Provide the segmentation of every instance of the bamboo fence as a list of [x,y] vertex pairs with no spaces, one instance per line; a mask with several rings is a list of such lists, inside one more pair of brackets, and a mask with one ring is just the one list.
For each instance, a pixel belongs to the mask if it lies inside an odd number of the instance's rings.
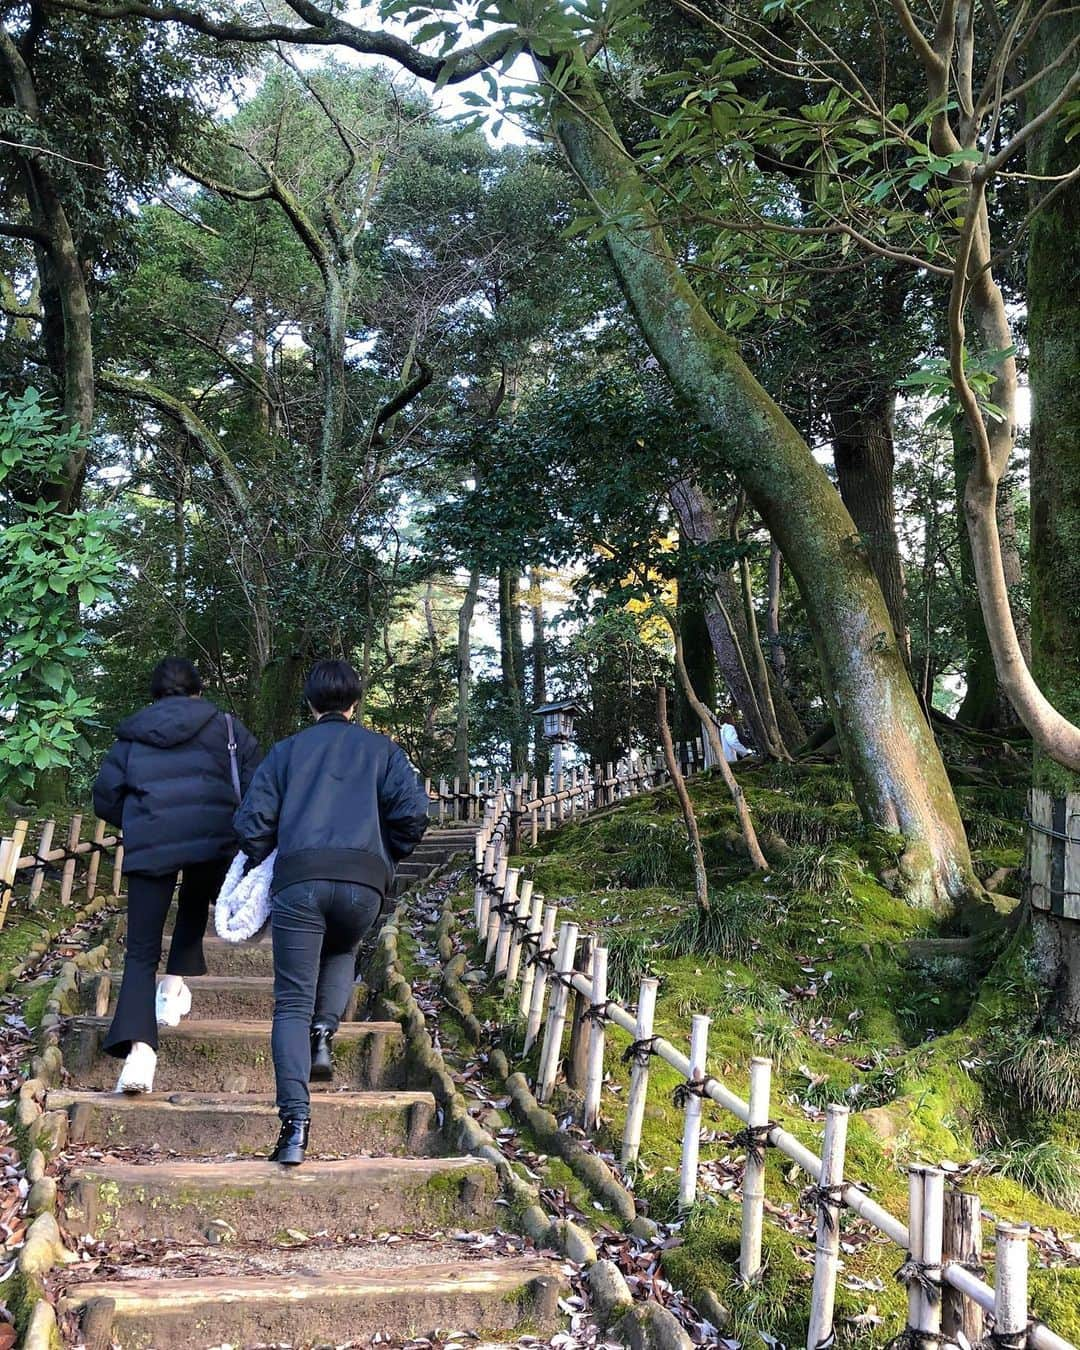
[[[907,1224],[878,1204],[844,1173],[848,1107],[834,1104],[827,1109],[821,1157],[770,1119],[771,1061],[757,1056],[750,1062],[748,1101],[707,1071],[708,1016],[694,1015],[686,1051],[654,1032],[657,980],[642,977],[636,1011],[607,996],[607,950],[601,939],[584,939],[574,921],[563,920],[509,861],[526,831],[534,842],[539,830],[667,781],[661,760],[652,757],[636,766],[624,765],[572,774],[567,783],[552,786],[522,779],[498,786],[487,807],[475,843],[476,878],[473,913],[477,938],[511,1002],[516,991],[526,1054],[540,1041],[534,1092],[541,1103],[550,1101],[564,1063],[569,1078],[577,1047],[572,1044],[564,1061],[563,1036],[575,1002],[584,1012],[578,1031],[587,1038],[583,1092],[583,1126],[594,1131],[600,1119],[605,1039],[611,1029],[630,1038],[624,1056],[632,1066],[619,1160],[628,1170],[639,1156],[651,1061],[656,1056],[682,1076],[674,1097],[685,1113],[678,1191],[686,1209],[696,1200],[701,1110],[706,1099],[727,1110],[743,1125],[734,1138],[746,1153],[739,1274],[748,1283],[760,1276],[766,1150],[772,1148],[796,1164],[813,1180],[807,1196],[816,1214],[815,1257],[806,1350],[820,1350],[832,1342],[842,1212],[850,1209],[904,1252],[897,1274],[908,1290],[907,1344],[916,1350],[948,1344],[977,1346],[987,1327],[994,1346],[1009,1350],[1077,1350],[1071,1343],[1028,1314],[1028,1224],[996,1223],[994,1284],[985,1282],[981,1265],[981,1210],[976,1196],[946,1187],[945,1171],[921,1164],[909,1168],[909,1210]],[[682,750],[687,769],[704,761]]]

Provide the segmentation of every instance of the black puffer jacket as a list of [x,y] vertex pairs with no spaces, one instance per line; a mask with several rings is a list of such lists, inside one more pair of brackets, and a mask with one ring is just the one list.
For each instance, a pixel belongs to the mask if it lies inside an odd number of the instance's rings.
[[[201,697],[169,696],[157,701],[120,723],[115,742],[100,770],[92,793],[97,816],[123,829],[124,871],[163,875],[189,864],[232,856],[238,845],[231,821],[237,805],[230,770],[225,715],[211,702]],[[261,757],[255,737],[234,717],[241,791],[246,791]]]
[[393,864],[412,852],[428,825],[428,796],[402,749],[389,738],[352,723],[340,714],[329,714],[310,727],[275,745],[256,773],[235,820],[236,831],[249,858],[258,863],[278,848],[272,887],[275,891],[295,882],[320,879],[358,882],[385,893],[393,877]]

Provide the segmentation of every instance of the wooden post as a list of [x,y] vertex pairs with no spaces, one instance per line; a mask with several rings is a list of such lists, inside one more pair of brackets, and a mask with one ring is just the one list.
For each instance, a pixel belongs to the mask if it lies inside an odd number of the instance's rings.
[[96,820],[93,836],[93,847],[88,858],[86,893],[88,900],[92,900],[95,894],[98,874],[101,857],[101,845],[104,838],[107,826],[106,822],[102,820]]
[[[753,1139],[747,1147],[742,1190],[742,1223],[740,1253],[740,1277],[746,1284],[756,1280],[761,1274],[761,1253],[764,1204],[765,1145]],[[769,1122],[772,1060],[765,1057],[754,1057],[751,1061],[750,1072],[748,1132],[761,1131]]]
[[926,1167],[923,1172],[923,1219],[922,1260],[926,1276],[937,1285],[937,1293],[931,1298],[924,1293],[921,1303],[922,1324],[918,1329],[929,1334],[924,1344],[928,1350],[937,1350],[941,1325],[940,1285],[943,1241],[944,1173],[940,1168]]
[[51,849],[53,836],[55,829],[55,819],[50,819],[43,823],[36,853],[37,861],[34,868],[29,894],[31,904],[37,900],[44,884],[46,864],[44,861]]
[[514,934],[514,917],[518,903],[518,886],[522,870],[516,866],[507,870],[501,898],[502,913],[498,917],[499,921],[493,971],[496,976],[505,974],[508,966],[510,949]]
[[649,1054],[645,1045],[652,1036],[659,981],[653,977],[643,977],[640,983],[635,1026],[635,1041],[640,1047],[632,1063],[621,1152],[621,1160],[624,1167],[631,1167],[638,1160],[649,1076]]
[[[962,1263],[969,1268],[980,1266],[982,1245],[981,1204],[977,1194],[949,1188],[944,1196],[943,1264],[947,1266],[950,1261]],[[985,1332],[985,1320],[983,1310],[977,1303],[943,1282],[942,1293],[942,1333],[953,1342],[962,1333],[972,1347],[981,1345]]]
[[4,839],[0,854],[0,921],[0,930],[4,926],[6,919],[19,860],[28,830],[28,822],[24,819],[20,819],[15,822],[12,835]]
[[[572,1005],[569,1043],[565,1069],[565,1076],[568,1087],[578,1090],[584,1090],[585,1082],[588,1042],[588,1026],[586,1015],[589,999],[576,989],[572,994]],[[586,936],[581,944],[579,965],[581,973],[591,979],[593,970],[593,953],[596,940],[591,936]]]
[[520,967],[523,939],[529,927],[532,907],[532,896],[534,881],[525,879],[521,884],[511,934],[504,989],[504,996],[509,999],[517,983]]
[[[534,1044],[543,1021],[544,1006],[549,979],[547,964],[536,962],[531,965],[532,979],[523,1052],[527,1055]],[[538,952],[549,952],[553,946],[558,910],[556,905],[544,905]]]
[[526,927],[527,941],[521,945],[525,964],[521,970],[521,978],[518,1007],[521,1018],[526,1020],[531,1004],[532,991],[536,970],[536,966],[533,958],[539,949],[542,939],[543,896],[533,891],[533,882],[526,882],[530,892],[530,908]]
[[[679,1208],[685,1210],[691,1208],[696,1198],[697,1176],[700,1142],[702,1099],[695,1091],[689,1090],[686,1095],[679,1192]],[[690,1049],[690,1084],[704,1083],[707,1055],[707,1045],[710,1016],[695,1013],[692,1018]]]
[[587,1054],[583,1127],[587,1132],[597,1130],[600,1121],[602,1088],[604,1071],[605,1025],[607,1002],[607,977],[608,949],[598,943],[593,949],[592,992],[592,1006],[587,1024],[589,1029]]
[[523,795],[522,784],[523,780],[519,780],[512,788],[509,824],[509,851],[515,854],[520,851],[521,843],[521,811]]
[[65,906],[69,903],[73,886],[76,863],[74,851],[80,841],[82,818],[81,814],[72,815],[67,843],[67,851],[69,855],[64,864],[62,874],[60,893],[61,904]]
[[1027,1344],[1028,1256],[1029,1224],[997,1223],[995,1230],[995,1273],[994,1290],[995,1296],[994,1329],[995,1342],[1019,1350]]
[[119,897],[121,893],[123,871],[124,849],[122,839],[119,839],[115,849],[113,859],[112,882],[112,893],[114,897]]
[[[923,1239],[923,1165],[915,1164],[908,1168],[909,1192],[908,1219],[909,1245],[908,1252],[911,1261],[921,1264]],[[918,1283],[912,1281],[907,1284],[908,1304],[907,1329],[912,1335],[921,1327],[923,1296]]]
[[501,898],[506,884],[507,868],[507,860],[505,856],[498,856],[493,879],[489,892],[489,901],[495,898],[496,904],[489,903],[486,932],[485,963],[490,964],[495,954],[499,936],[500,916],[497,910],[497,903]]
[[541,1104],[549,1100],[554,1088],[559,1064],[569,991],[566,982],[573,973],[578,937],[578,924],[568,921],[561,924],[558,950],[556,955],[553,987],[541,1055],[537,1086],[537,1097]]
[[808,1350],[818,1350],[832,1340],[834,1307],[839,1260],[839,1219],[841,1206],[839,1190],[843,1183],[844,1161],[849,1108],[835,1103],[827,1107],[819,1182],[819,1196],[811,1305],[806,1342]]

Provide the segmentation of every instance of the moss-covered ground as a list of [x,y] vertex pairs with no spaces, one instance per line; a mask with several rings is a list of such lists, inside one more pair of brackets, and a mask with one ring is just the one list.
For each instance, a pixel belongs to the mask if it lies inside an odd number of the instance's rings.
[[[895,841],[864,831],[842,775],[828,765],[760,767],[743,773],[744,786],[774,870],[762,878],[748,873],[723,783],[700,777],[692,788],[709,868],[712,919],[697,923],[685,835],[673,794],[662,790],[561,829],[518,860],[549,902],[608,943],[615,995],[631,1004],[641,971],[660,975],[657,1031],[683,1045],[693,1011],[710,1014],[710,1072],[744,1095],[749,1058],[764,1052],[775,1060],[772,1116],[812,1148],[820,1145],[824,1105],[841,1100],[852,1107],[846,1173],[898,1216],[906,1215],[906,1165],[918,1160],[963,1168],[963,1185],[979,1190],[987,1215],[1029,1221],[1041,1230],[1032,1246],[1033,1309],[1061,1335],[1080,1341],[1080,1158],[1078,1142],[1080,1051],[1043,1034],[1024,939],[1005,900],[970,928],[910,908],[896,892]],[[757,1330],[795,1345],[804,1337],[811,1272],[811,1216],[799,1201],[809,1178],[770,1153],[764,1279],[749,1290],[735,1280],[739,1236],[738,1153],[727,1136],[738,1123],[715,1107],[705,1107],[701,1197],[666,1258],[670,1277],[689,1292],[711,1286],[733,1312],[731,1331],[758,1345]],[[905,1293],[893,1276],[903,1254],[850,1213],[843,1219],[843,1262],[836,1320],[842,1340],[881,1346],[902,1329]],[[979,874],[1015,895],[1023,845],[1022,793],[996,786],[959,792]],[[676,1075],[654,1059],[637,1190],[653,1218],[674,1222],[681,1114],[671,1101]],[[613,1031],[607,1042],[602,1147],[618,1153],[628,1072],[620,1057],[627,1038]],[[496,1021],[509,1015],[498,999],[478,997],[477,1014]],[[472,889],[461,893],[463,932]]]

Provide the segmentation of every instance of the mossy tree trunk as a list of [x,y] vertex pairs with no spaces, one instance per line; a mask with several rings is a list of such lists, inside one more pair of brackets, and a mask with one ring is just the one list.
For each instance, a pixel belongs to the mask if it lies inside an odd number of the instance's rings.
[[499,573],[499,623],[501,670],[506,697],[511,772],[522,773],[527,766],[528,750],[528,738],[525,724],[523,699],[524,663],[518,574],[514,568],[503,566]]
[[[680,582],[676,615],[688,675],[695,690],[699,691],[702,701],[711,707],[715,706],[717,664],[703,606],[693,590]],[[699,717],[687,698],[679,681],[676,687],[673,729],[676,740],[683,741],[705,735]],[[685,547],[680,540],[680,549]]]
[[472,568],[458,615],[457,666],[457,704],[455,734],[455,772],[465,783],[469,776],[469,710],[472,682],[471,649],[471,627],[480,585],[480,574],[478,569]]
[[727,468],[736,475],[782,551],[800,588],[820,657],[832,712],[858,801],[869,822],[905,835],[902,872],[909,902],[943,911],[978,889],[959,813],[937,746],[911,686],[882,595],[851,517],[802,437],[751,374],[731,338],[714,323],[678,266],[654,211],[583,59],[578,60],[566,95],[552,101],[553,128],[579,178],[597,203],[619,203],[606,242],[617,276],[645,337],[673,384],[715,434]]
[[[547,666],[542,581],[540,573],[535,567],[530,573],[529,597],[532,633],[531,651],[532,665],[532,680],[531,703],[533,708],[547,702],[547,687],[546,678]],[[544,735],[541,719],[536,719],[533,731],[533,748],[535,771],[541,777],[547,773],[550,763],[549,745]]]
[[[1080,381],[1080,187],[1075,182],[1034,217],[1029,243],[1028,327],[1033,415],[1031,431],[1031,578],[1033,675],[1051,703],[1074,723],[1080,722]],[[1080,922],[1033,911],[1036,958],[1059,1022],[1070,1031],[1080,1028]],[[1035,190],[1041,195],[1050,176],[1068,174],[1075,166],[1076,143],[1068,145],[1060,122],[1034,138],[1028,169],[1043,180]],[[1042,69],[1080,35],[1080,14],[1063,6],[1041,23],[1030,59],[1033,69]],[[1034,783],[1056,795],[1080,792],[1080,778],[1036,748],[1034,764]],[[1034,118],[1059,92],[1072,69],[1064,62],[1033,87],[1028,115]]]

